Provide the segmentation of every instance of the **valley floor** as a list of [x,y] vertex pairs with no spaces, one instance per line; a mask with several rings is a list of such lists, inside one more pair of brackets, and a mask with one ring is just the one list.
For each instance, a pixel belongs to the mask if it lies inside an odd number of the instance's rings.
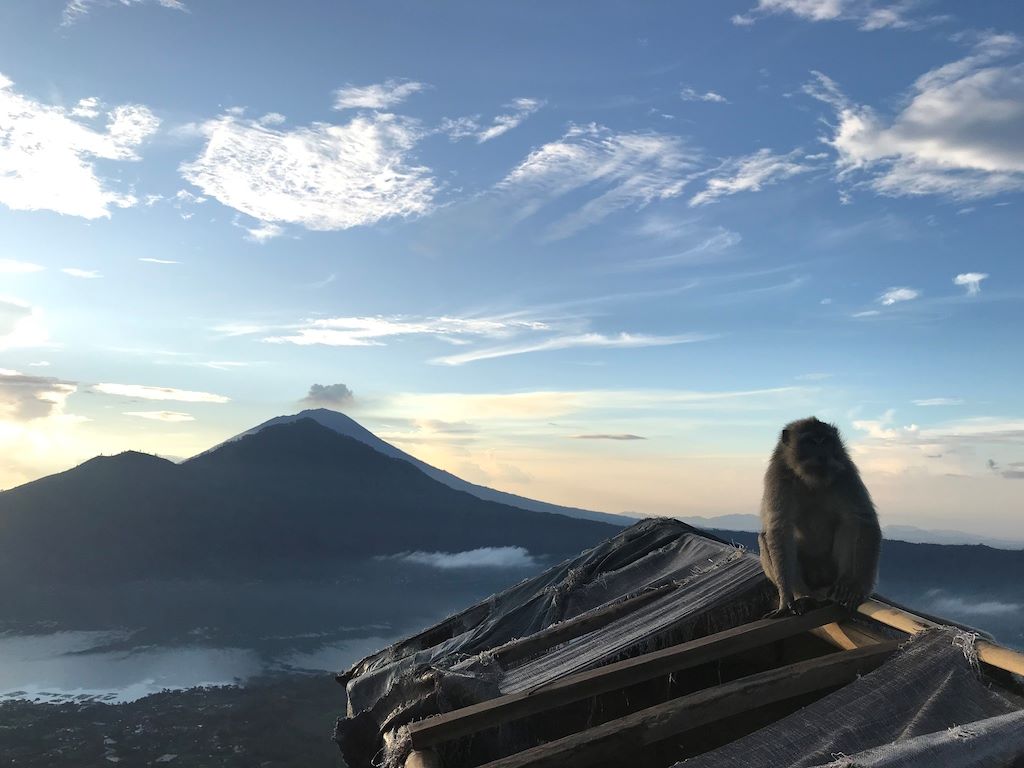
[[127,704],[112,705],[97,703],[38,704],[25,701],[0,703],[0,766],[51,768],[58,765],[70,768],[166,766],[170,768],[272,768],[336,768],[342,764],[337,746],[331,741],[335,719],[344,709],[344,691],[329,674],[313,676],[289,675],[255,681],[244,687],[221,687],[155,694]]

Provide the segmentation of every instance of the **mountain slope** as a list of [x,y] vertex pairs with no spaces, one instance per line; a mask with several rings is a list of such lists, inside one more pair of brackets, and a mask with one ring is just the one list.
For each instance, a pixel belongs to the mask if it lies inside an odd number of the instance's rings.
[[228,443],[258,432],[268,427],[308,418],[340,434],[356,439],[387,456],[409,462],[432,478],[456,490],[467,492],[479,498],[531,511],[560,514],[578,518],[598,521],[620,526],[631,525],[637,518],[563,506],[535,500],[468,482],[444,470],[432,466],[386,442],[343,413],[322,408],[305,410],[297,414],[275,417],[227,441]]
[[308,419],[272,426],[178,465],[155,457],[132,453],[94,459],[70,471],[0,493],[0,570],[61,578],[84,576],[128,576],[260,573],[279,568],[298,569],[338,559],[362,558],[412,550],[457,551],[489,546],[521,546],[536,554],[569,554],[617,532],[612,525],[517,509],[456,491],[432,479],[406,461],[394,459]]

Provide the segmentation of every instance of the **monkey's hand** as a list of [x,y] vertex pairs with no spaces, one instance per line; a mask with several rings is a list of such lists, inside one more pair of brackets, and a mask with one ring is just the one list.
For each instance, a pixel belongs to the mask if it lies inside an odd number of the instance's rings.
[[840,605],[843,609],[852,613],[856,611],[860,604],[864,601],[867,596],[862,586],[850,580],[844,579],[840,579],[833,586],[829,593],[829,597],[835,602]]

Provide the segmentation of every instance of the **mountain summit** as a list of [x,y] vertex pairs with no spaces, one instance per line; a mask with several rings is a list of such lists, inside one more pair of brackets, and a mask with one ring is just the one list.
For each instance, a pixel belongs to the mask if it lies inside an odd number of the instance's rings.
[[624,526],[634,522],[632,517],[563,506],[531,499],[468,482],[446,471],[428,464],[381,439],[354,420],[341,412],[321,408],[304,410],[297,414],[279,416],[262,423],[228,440],[228,443],[259,432],[269,427],[305,419],[310,419],[336,432],[361,442],[386,456],[411,463],[431,478],[453,489],[469,493],[483,500],[492,501],[530,511],[558,514]]
[[71,470],[0,493],[0,576],[26,575],[64,579],[90,577],[136,578],[152,576],[256,574],[317,568],[334,560],[347,560],[419,550],[452,552],[492,546],[520,546],[536,554],[568,554],[600,541],[618,530],[606,524],[520,509],[479,498],[437,482],[407,460],[393,458],[307,418],[266,426],[180,464],[136,452],[92,459]]

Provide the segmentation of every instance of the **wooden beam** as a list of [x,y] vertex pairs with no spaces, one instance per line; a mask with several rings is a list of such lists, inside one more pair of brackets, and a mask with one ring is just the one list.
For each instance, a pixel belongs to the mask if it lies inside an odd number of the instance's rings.
[[762,646],[834,622],[846,614],[836,606],[827,606],[800,616],[793,616],[780,619],[764,619],[681,644],[568,676],[531,690],[506,695],[409,724],[409,730],[414,748],[421,749],[543,711],[703,664],[726,656]]
[[524,751],[485,764],[482,768],[580,768],[597,764],[617,763],[629,764],[644,747],[735,715],[778,702],[847,683],[881,665],[898,647],[900,641],[890,641],[859,649],[835,653],[757,674],[685,696]]
[[[858,612],[878,622],[910,634],[915,634],[929,628],[939,626],[932,621],[874,599],[870,599],[859,605]],[[1013,651],[978,637],[975,646],[979,660],[992,666],[1019,675],[1024,675],[1024,653]]]
[[404,768],[442,768],[440,760],[437,754],[432,751],[420,751],[414,750],[407,757],[403,765]]

